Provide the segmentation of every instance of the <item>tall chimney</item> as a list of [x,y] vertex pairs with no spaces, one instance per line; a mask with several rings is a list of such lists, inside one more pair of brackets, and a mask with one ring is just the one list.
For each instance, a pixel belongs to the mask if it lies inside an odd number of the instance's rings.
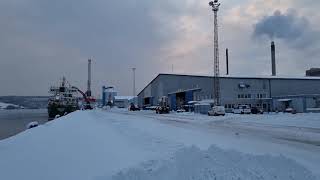
[[226,72],[227,70],[226,75],[229,75],[229,60],[228,47],[226,50]]
[[91,96],[91,64],[92,60],[90,59],[88,59],[88,75],[87,90],[87,94],[86,92],[87,96]]
[[273,40],[271,43],[271,56],[272,70],[272,76],[276,76],[276,65],[275,50],[275,44]]

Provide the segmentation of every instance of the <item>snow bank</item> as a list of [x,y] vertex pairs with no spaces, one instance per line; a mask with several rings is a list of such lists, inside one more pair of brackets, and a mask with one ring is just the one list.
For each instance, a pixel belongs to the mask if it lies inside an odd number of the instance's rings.
[[282,180],[312,180],[316,179],[311,172],[295,162],[282,156],[274,157],[266,155],[258,156],[244,154],[234,151],[226,151],[213,146],[212,146],[206,151],[202,151],[196,147],[184,148],[176,153],[172,160],[166,161],[152,161],[142,164],[138,167],[119,172],[114,176],[108,179],[117,180],[190,180],[229,180],[233,179],[238,180],[256,180],[260,179],[275,180],[281,179]]

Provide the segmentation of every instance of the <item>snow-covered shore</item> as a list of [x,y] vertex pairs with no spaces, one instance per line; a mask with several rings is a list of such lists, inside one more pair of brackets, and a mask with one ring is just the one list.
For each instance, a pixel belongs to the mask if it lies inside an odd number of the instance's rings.
[[0,110],[5,109],[10,109],[8,108],[14,109],[18,109],[23,108],[23,107],[13,104],[0,102]]
[[[267,136],[261,136],[260,130],[276,129],[281,126],[281,132],[288,127],[286,121],[286,115],[274,115],[273,121],[277,118],[282,123],[270,123],[267,119],[268,115],[255,116],[263,120],[257,125],[254,121],[254,116],[227,116],[218,118],[188,114],[155,115],[151,112],[137,112],[115,111],[109,112],[97,110],[93,111],[79,111],[25,132],[5,140],[0,141],[0,179],[20,180],[25,179],[41,180],[72,179],[82,180],[93,179],[139,179],[143,180],[158,179],[201,179],[295,179],[320,179],[320,169],[318,165],[320,161],[320,147],[312,144],[300,142],[294,142]],[[305,123],[295,122],[296,128],[301,128],[307,132],[313,121],[317,124],[315,115],[307,115],[300,116]],[[312,137],[319,135],[318,126],[314,124]],[[251,125],[251,131],[244,128],[245,124]],[[309,124],[308,127],[298,125]],[[270,124],[278,126],[270,128]],[[252,130],[257,127],[258,132]],[[252,133],[245,134],[246,130]],[[263,129],[265,124],[269,124]]]

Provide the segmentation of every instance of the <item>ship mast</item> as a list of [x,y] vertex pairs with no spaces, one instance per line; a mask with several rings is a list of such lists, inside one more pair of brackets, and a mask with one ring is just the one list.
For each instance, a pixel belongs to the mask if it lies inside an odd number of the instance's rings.
[[66,83],[66,79],[63,75],[62,82],[62,87],[65,87]]

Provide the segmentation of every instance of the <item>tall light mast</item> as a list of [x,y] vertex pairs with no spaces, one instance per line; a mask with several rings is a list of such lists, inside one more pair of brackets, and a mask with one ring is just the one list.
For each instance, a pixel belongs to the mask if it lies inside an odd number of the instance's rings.
[[209,6],[211,6],[214,13],[214,102],[216,106],[220,105],[220,87],[219,70],[219,48],[218,43],[219,45],[218,36],[218,12],[220,4],[218,1],[219,0],[216,0],[209,2]]

